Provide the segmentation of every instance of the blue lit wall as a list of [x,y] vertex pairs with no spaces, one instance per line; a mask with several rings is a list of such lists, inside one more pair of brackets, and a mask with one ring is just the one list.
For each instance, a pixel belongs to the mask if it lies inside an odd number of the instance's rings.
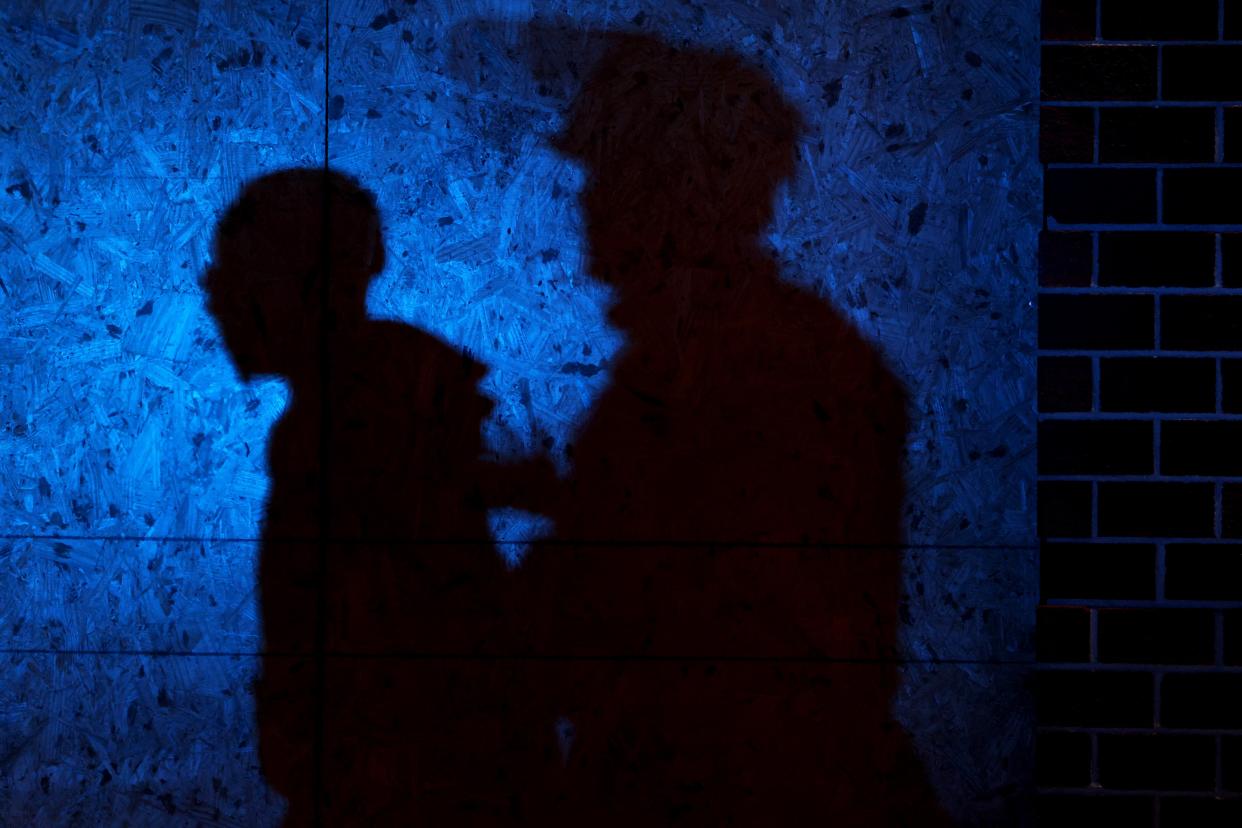
[[[1029,766],[1029,722],[1022,698],[1034,610],[1033,263],[1040,205],[1035,140],[1037,3],[845,1],[831,3],[483,2],[340,0],[331,4],[327,50],[323,3],[274,0],[12,0],[0,12],[0,641],[0,812],[26,825],[77,812],[79,824],[272,823],[282,807],[258,777],[249,689],[259,640],[254,582],[255,539],[267,487],[266,438],[287,397],[280,381],[241,382],[220,343],[199,287],[216,221],[243,183],[269,170],[323,163],[325,118],[328,161],[375,191],[384,217],[388,267],[369,295],[373,315],[407,321],[472,352],[491,369],[484,388],[498,402],[485,437],[505,457],[548,455],[564,469],[572,430],[608,382],[610,360],[624,341],[605,319],[610,294],[587,273],[576,195],[583,172],[547,145],[592,55],[590,31],[635,29],[691,46],[733,49],[769,72],[807,121],[796,176],[780,193],[768,241],[785,274],[849,317],[882,353],[909,393],[911,426],[907,447],[905,686],[896,705],[948,807],[967,822],[1009,824]],[[533,53],[523,24],[535,16],[588,33]],[[495,515],[496,532],[511,539],[539,529],[518,513]]]

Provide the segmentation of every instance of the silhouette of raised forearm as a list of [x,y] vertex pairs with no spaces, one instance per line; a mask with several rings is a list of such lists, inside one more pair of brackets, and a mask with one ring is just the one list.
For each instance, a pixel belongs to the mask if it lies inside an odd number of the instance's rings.
[[491,508],[515,508],[546,515],[555,515],[566,497],[566,483],[558,477],[554,465],[547,458],[537,458],[511,463],[484,463],[479,478],[480,487],[484,501]]

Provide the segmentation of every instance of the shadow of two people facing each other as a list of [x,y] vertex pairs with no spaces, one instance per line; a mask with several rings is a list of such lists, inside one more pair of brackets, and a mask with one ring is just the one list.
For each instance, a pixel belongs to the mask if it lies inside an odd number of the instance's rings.
[[[261,763],[270,784],[290,801],[286,824],[608,824],[920,826],[946,824],[904,731],[893,720],[905,402],[900,384],[848,322],[816,297],[783,281],[759,242],[778,183],[793,172],[799,117],[763,73],[731,55],[675,48],[649,37],[615,37],[575,99],[557,148],[587,169],[582,203],[592,276],[615,289],[609,319],[627,338],[612,366],[611,383],[576,432],[570,476],[559,480],[542,460],[504,466],[485,462],[480,428],[491,406],[477,388],[486,368],[417,328],[367,318],[365,292],[385,261],[375,198],[348,177],[324,169],[286,170],[249,183],[220,222],[205,287],[225,344],[242,376],[277,374],[290,380],[292,399],[270,440],[271,491],[263,529],[260,584],[265,651],[257,694]],[[490,544],[486,510],[509,505],[551,516],[555,530],[511,570]]]

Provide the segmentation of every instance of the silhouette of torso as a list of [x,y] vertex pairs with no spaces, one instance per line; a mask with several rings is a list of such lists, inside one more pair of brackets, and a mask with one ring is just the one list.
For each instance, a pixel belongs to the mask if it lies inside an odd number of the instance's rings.
[[945,822],[906,736],[889,712],[897,684],[895,654],[901,563],[905,399],[900,384],[854,326],[819,298],[783,281],[758,242],[777,182],[792,171],[794,118],[765,76],[731,56],[677,49],[649,38],[622,35],[583,85],[558,146],[586,165],[588,183],[582,195],[592,274],[617,290],[610,319],[626,338],[609,381],[568,451],[573,471],[546,511],[555,518],[556,536],[532,550],[518,572],[528,611],[512,613],[525,625],[527,648],[548,658],[543,679],[528,682],[543,691],[544,719],[572,722],[573,740],[548,773],[550,823],[565,824],[932,826]]
[[896,542],[901,492],[899,454],[904,433],[903,394],[892,376],[852,327],[815,298],[777,280],[770,266],[763,262],[746,273],[699,272],[674,275],[668,280],[738,281],[686,295],[681,312],[672,317],[641,308],[625,309],[631,341],[615,367],[611,383],[574,445],[575,503],[592,507],[561,514],[563,533],[574,538],[771,542]]
[[491,405],[476,389],[484,367],[413,327],[368,319],[365,306],[366,286],[384,264],[378,212],[370,194],[346,177],[326,169],[293,169],[270,174],[249,183],[221,220],[205,288],[225,344],[243,377],[270,373],[287,378],[292,396],[269,441],[271,485],[263,526],[258,578],[265,650],[256,695],[261,764],[266,780],[289,801],[285,825],[456,824],[455,813],[497,814],[475,806],[497,800],[496,790],[476,785],[504,744],[504,687],[496,672],[496,636],[503,627],[503,565],[490,542],[482,497],[481,424]]
[[[535,606],[559,609],[528,614],[535,648],[572,657],[548,688],[546,718],[567,717],[576,731],[557,794],[591,824],[663,823],[673,814],[684,824],[800,824],[809,814],[833,815],[837,825],[934,825],[938,815],[907,740],[888,712],[897,679],[894,658],[900,566],[901,448],[905,430],[904,395],[871,347],[842,319],[813,297],[777,281],[772,267],[762,262],[728,286],[699,292],[672,318],[648,308],[619,308],[631,339],[604,394],[573,447],[574,470],[556,516],[557,542],[536,547],[519,572]],[[697,274],[698,279],[729,278],[719,272]]]
[[[357,819],[396,825],[429,809],[437,793],[458,798],[469,792],[471,774],[458,761],[476,748],[462,741],[491,702],[455,684],[451,661],[486,645],[501,616],[498,594],[504,567],[487,540],[486,516],[478,488],[480,424],[490,405],[475,389],[483,367],[411,327],[390,323],[370,323],[332,349],[329,398],[295,389],[291,405],[275,429],[270,446],[272,489],[265,523],[260,582],[267,658],[260,693],[260,727],[265,775],[291,801],[290,825],[306,820],[312,801],[314,735],[308,725],[322,715],[320,786],[328,825]],[[318,688],[311,663],[279,654],[313,651],[318,608],[324,610],[324,675]],[[317,581],[318,554],[323,554],[324,579]],[[330,540],[321,546],[314,540],[323,529]]]

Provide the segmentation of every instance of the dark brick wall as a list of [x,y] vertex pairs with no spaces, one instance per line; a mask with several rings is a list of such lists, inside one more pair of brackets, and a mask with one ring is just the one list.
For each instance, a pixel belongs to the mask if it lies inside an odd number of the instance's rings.
[[1042,551],[1038,644],[1038,777],[1043,823],[1161,826],[1242,826],[1242,273],[1242,0],[1043,0],[1041,152],[1045,173],[1045,222],[1040,244],[1039,407],[1039,523]]

